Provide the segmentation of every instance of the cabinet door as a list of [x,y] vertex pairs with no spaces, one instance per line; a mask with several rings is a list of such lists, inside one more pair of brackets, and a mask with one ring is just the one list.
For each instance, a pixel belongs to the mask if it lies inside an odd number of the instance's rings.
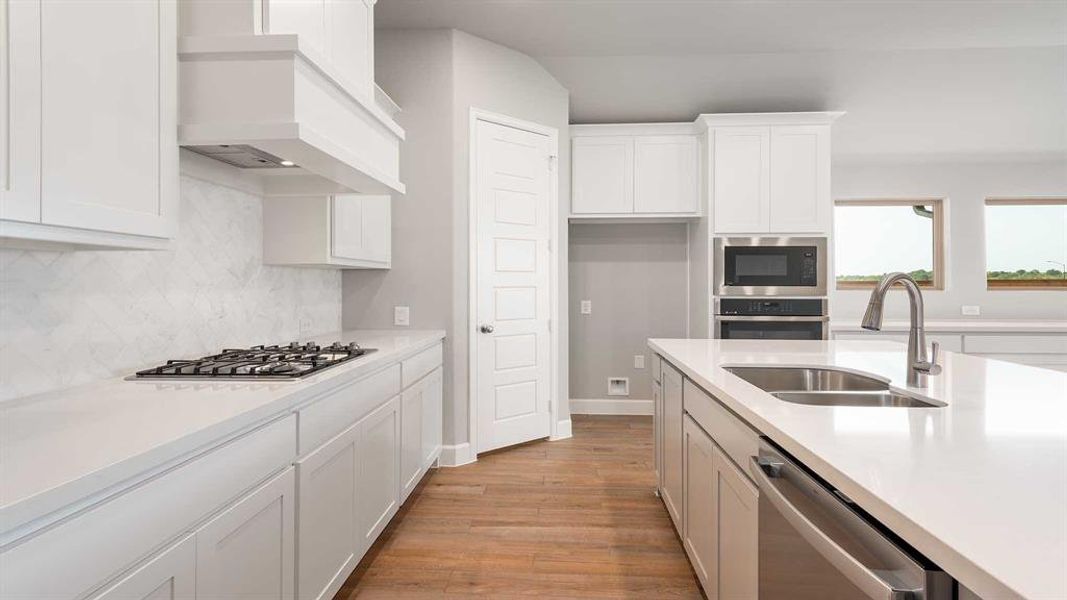
[[715,587],[718,592],[709,592],[709,598],[733,599],[758,597],[758,490],[720,448],[714,447],[715,496],[713,501],[717,514],[715,518],[717,563],[715,568],[717,583]]
[[291,466],[274,478],[227,509],[196,532],[196,593],[198,598],[224,598],[289,599],[294,597],[294,474]]
[[710,598],[716,598],[714,590],[717,579],[716,564],[717,528],[717,479],[715,469],[715,449],[711,438],[690,418],[686,416],[684,426],[685,468],[685,527],[683,536],[685,549],[701,583]]
[[426,379],[426,387],[424,392],[422,434],[422,458],[423,468],[429,468],[440,455],[442,447],[443,425],[443,368],[438,366]]
[[676,528],[680,532],[684,531],[683,496],[683,425],[682,374],[671,365],[664,363],[662,368],[663,420],[663,446],[664,450],[663,465],[663,478],[664,482],[662,497]]
[[663,479],[663,440],[662,436],[663,422],[663,405],[662,386],[659,381],[653,380],[652,384],[654,407],[654,464],[656,479],[656,488],[662,495]]
[[358,457],[357,480],[361,483],[357,493],[358,521],[360,528],[360,553],[365,552],[385,527],[398,508],[400,488],[399,484],[400,430],[399,396],[392,399],[360,421],[361,430]]
[[629,136],[598,136],[594,137],[574,137],[572,143],[572,203],[571,212],[577,214],[628,214],[634,212],[634,139]]
[[695,136],[681,135],[639,136],[634,140],[634,213],[697,213],[699,206],[699,146]]
[[87,2],[41,2],[41,65],[42,127],[41,133],[42,223],[146,236],[169,237],[174,231],[177,191],[177,52],[177,3],[167,0],[129,2],[115,0]]
[[357,563],[358,526],[356,522],[357,512],[357,451],[360,428],[359,424],[354,424],[340,434],[297,462],[298,506],[299,527],[297,561],[297,596],[302,600],[330,599]]
[[90,596],[90,600],[193,600],[195,596],[196,554],[195,537],[189,536],[158,554],[146,563],[136,568],[117,582],[94,595]]
[[768,227],[769,179],[769,153],[770,129],[766,127],[730,127],[713,130],[712,169],[712,189],[714,213],[712,218],[715,233],[764,232]]
[[373,100],[374,79],[373,30],[373,0],[349,0],[342,2],[327,2],[326,7],[326,43],[328,47],[329,59],[345,82],[354,85],[353,92],[366,98]]
[[777,126],[771,128],[770,153],[770,196],[769,231],[776,233],[806,232],[829,233],[831,212],[829,130],[828,126]]
[[400,463],[401,501],[405,501],[420,479],[422,472],[422,433],[424,404],[427,387],[427,379],[423,378],[402,392],[400,405],[401,427],[401,454]]
[[29,222],[40,222],[40,135],[41,129],[40,2],[0,0],[0,26],[5,34],[0,43],[0,218]]
[[332,253],[335,258],[362,261],[388,266],[391,259],[391,200],[389,196],[376,196],[350,194],[334,196],[332,200],[332,223],[331,227]]

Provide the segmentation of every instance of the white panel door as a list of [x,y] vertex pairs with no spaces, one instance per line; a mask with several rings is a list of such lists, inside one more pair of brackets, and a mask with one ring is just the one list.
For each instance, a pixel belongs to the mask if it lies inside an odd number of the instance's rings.
[[359,422],[361,429],[357,460],[358,464],[357,479],[360,483],[357,493],[358,521],[360,526],[359,555],[366,551],[388,523],[399,507],[400,439],[400,422],[399,395],[387,402]]
[[401,425],[401,456],[400,460],[401,502],[405,501],[420,480],[423,465],[422,456],[423,435],[422,430],[423,424],[424,400],[427,387],[427,379],[423,378],[402,392],[400,405]]
[[714,446],[714,499],[711,503],[716,513],[713,519],[715,531],[715,553],[714,582],[708,594],[712,598],[728,599],[737,598],[758,598],[758,489],[726,454],[719,447]]
[[69,1],[50,0],[41,4],[42,175],[42,223],[155,237],[168,237],[173,233],[177,188],[176,66],[177,3],[166,0],[127,1],[121,0]]
[[302,600],[330,599],[356,565],[359,539],[357,522],[357,449],[359,441],[360,425],[356,423],[297,462],[298,506],[299,527],[297,561],[297,596]]
[[664,361],[661,372],[661,388],[663,408],[663,481],[662,498],[679,533],[684,533],[684,455],[685,451],[683,433],[683,379],[681,373]]
[[765,232],[768,226],[769,180],[769,151],[770,131],[768,127],[729,127],[716,129],[713,133],[712,179],[713,211],[712,219],[714,232],[721,233]]
[[634,142],[634,213],[697,213],[699,206],[699,146],[695,135],[667,135],[663,136],[637,136]]
[[41,124],[40,45],[41,41],[40,18],[41,3],[22,0],[0,0],[0,29],[5,37],[0,42],[0,218],[30,222],[40,222],[40,142]]
[[684,548],[701,583],[710,598],[716,598],[715,589],[718,576],[716,567],[717,525],[717,484],[714,459],[715,451],[712,439],[687,415],[684,419],[684,438],[685,466],[684,470],[685,512]]
[[634,139],[630,136],[591,136],[572,138],[572,201],[571,212],[575,214],[626,214],[634,212]]
[[550,435],[550,244],[551,156],[555,151],[550,137],[479,120],[476,126],[475,182],[476,238],[476,304],[473,336],[477,345],[477,452],[481,452]]
[[443,424],[443,367],[438,367],[426,377],[423,404],[422,443],[422,458],[423,468],[429,468],[439,455],[442,448]]
[[391,261],[391,197],[386,195],[339,194],[331,199],[331,251],[334,258],[375,262],[387,267]]
[[817,233],[829,233],[831,205],[830,194],[830,179],[829,126],[777,126],[771,128],[770,149],[770,190],[769,231],[776,233],[810,232]]
[[209,522],[196,532],[196,593],[198,598],[254,598],[258,600],[286,600],[294,597],[294,539],[295,535],[294,520],[295,491],[294,470],[290,467],[255,491],[246,496]]
[[195,599],[196,554],[195,537],[189,536],[158,554],[120,579],[97,594],[90,596],[90,600],[191,600]]

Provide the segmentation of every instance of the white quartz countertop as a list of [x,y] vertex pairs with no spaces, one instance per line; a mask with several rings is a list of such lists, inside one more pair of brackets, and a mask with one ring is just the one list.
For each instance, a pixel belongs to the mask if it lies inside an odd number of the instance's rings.
[[[924,327],[926,332],[991,333],[1067,333],[1067,321],[1059,320],[1031,320],[1013,319],[1003,320],[981,319],[948,319],[944,320],[925,320]],[[831,319],[830,326],[833,332],[862,332],[876,335],[876,332],[870,332],[860,326],[861,317],[857,316],[849,319]],[[882,331],[907,333],[911,325],[908,320],[887,320],[883,322]]]
[[339,384],[397,362],[443,339],[444,331],[353,331],[326,334],[322,339],[352,341],[377,351],[297,381],[144,380],[134,381],[117,378],[77,387],[8,401],[0,405],[0,532],[6,531],[81,500],[237,432],[280,415]]
[[905,347],[888,341],[783,341],[651,339],[648,345],[749,423],[838,488],[898,535],[986,600],[1021,597],[1033,599],[1067,599],[1067,373],[949,352],[944,354],[944,371],[924,390],[912,390],[947,403],[943,408],[812,407],[781,401],[720,368],[727,364],[833,365],[889,377],[894,387],[905,388]]

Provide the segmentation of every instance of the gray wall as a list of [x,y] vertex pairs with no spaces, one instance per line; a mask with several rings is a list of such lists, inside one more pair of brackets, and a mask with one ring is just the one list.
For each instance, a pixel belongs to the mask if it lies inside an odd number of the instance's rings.
[[[985,286],[984,232],[984,200],[989,197],[1067,196],[1067,161],[1012,162],[1004,160],[990,163],[854,164],[835,162],[832,182],[834,198],[883,198],[938,197],[945,199],[946,221],[946,289],[942,291],[923,291],[927,319],[961,318],[960,306],[964,304],[981,306],[981,318],[1032,319],[1067,319],[1067,292],[1031,290],[987,290]],[[869,293],[863,290],[834,291],[831,296],[831,312],[834,319],[857,320],[862,316]],[[888,302],[886,309],[888,318],[907,318],[907,302],[902,298]]]
[[[630,377],[630,400],[652,399],[648,337],[687,337],[687,225],[683,223],[662,224],[572,224],[570,228],[570,307],[571,315],[570,350],[572,362],[570,392],[573,399],[607,399],[607,379],[613,376]],[[646,369],[633,369],[634,354],[646,354]],[[580,301],[584,299],[592,300],[592,314],[580,315]]]
[[[344,278],[343,319],[345,327],[392,328],[394,305],[411,306],[411,328],[439,328],[447,331],[444,408],[444,444],[459,445],[469,440],[468,398],[469,212],[468,189],[470,109],[474,107],[557,128],[560,134],[560,165],[569,165],[568,93],[532,59],[514,51],[453,30],[381,30],[376,32],[376,77],[380,86],[403,108],[398,120],[408,135],[401,149],[401,177],[407,186],[407,194],[393,198],[393,266],[385,272],[346,271]],[[562,372],[559,397],[566,400],[566,312],[560,325]],[[560,169],[560,213],[565,216],[569,199],[569,169]],[[560,419],[569,418],[563,400]],[[566,301],[566,284],[562,285],[561,304]],[[559,234],[565,249],[566,227]]]

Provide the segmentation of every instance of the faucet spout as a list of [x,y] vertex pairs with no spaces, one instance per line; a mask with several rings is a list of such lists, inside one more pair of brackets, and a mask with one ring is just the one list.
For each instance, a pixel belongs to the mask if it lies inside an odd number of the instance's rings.
[[872,291],[861,325],[865,329],[877,331],[882,327],[885,297],[892,286],[898,283],[902,285],[908,293],[910,313],[910,324],[907,359],[908,363],[907,374],[907,382],[909,386],[920,387],[926,386],[926,375],[937,375],[940,371],[940,367],[937,363],[938,345],[935,341],[932,353],[932,359],[928,359],[925,340],[924,325],[924,310],[921,289],[912,277],[902,271],[885,274]]

